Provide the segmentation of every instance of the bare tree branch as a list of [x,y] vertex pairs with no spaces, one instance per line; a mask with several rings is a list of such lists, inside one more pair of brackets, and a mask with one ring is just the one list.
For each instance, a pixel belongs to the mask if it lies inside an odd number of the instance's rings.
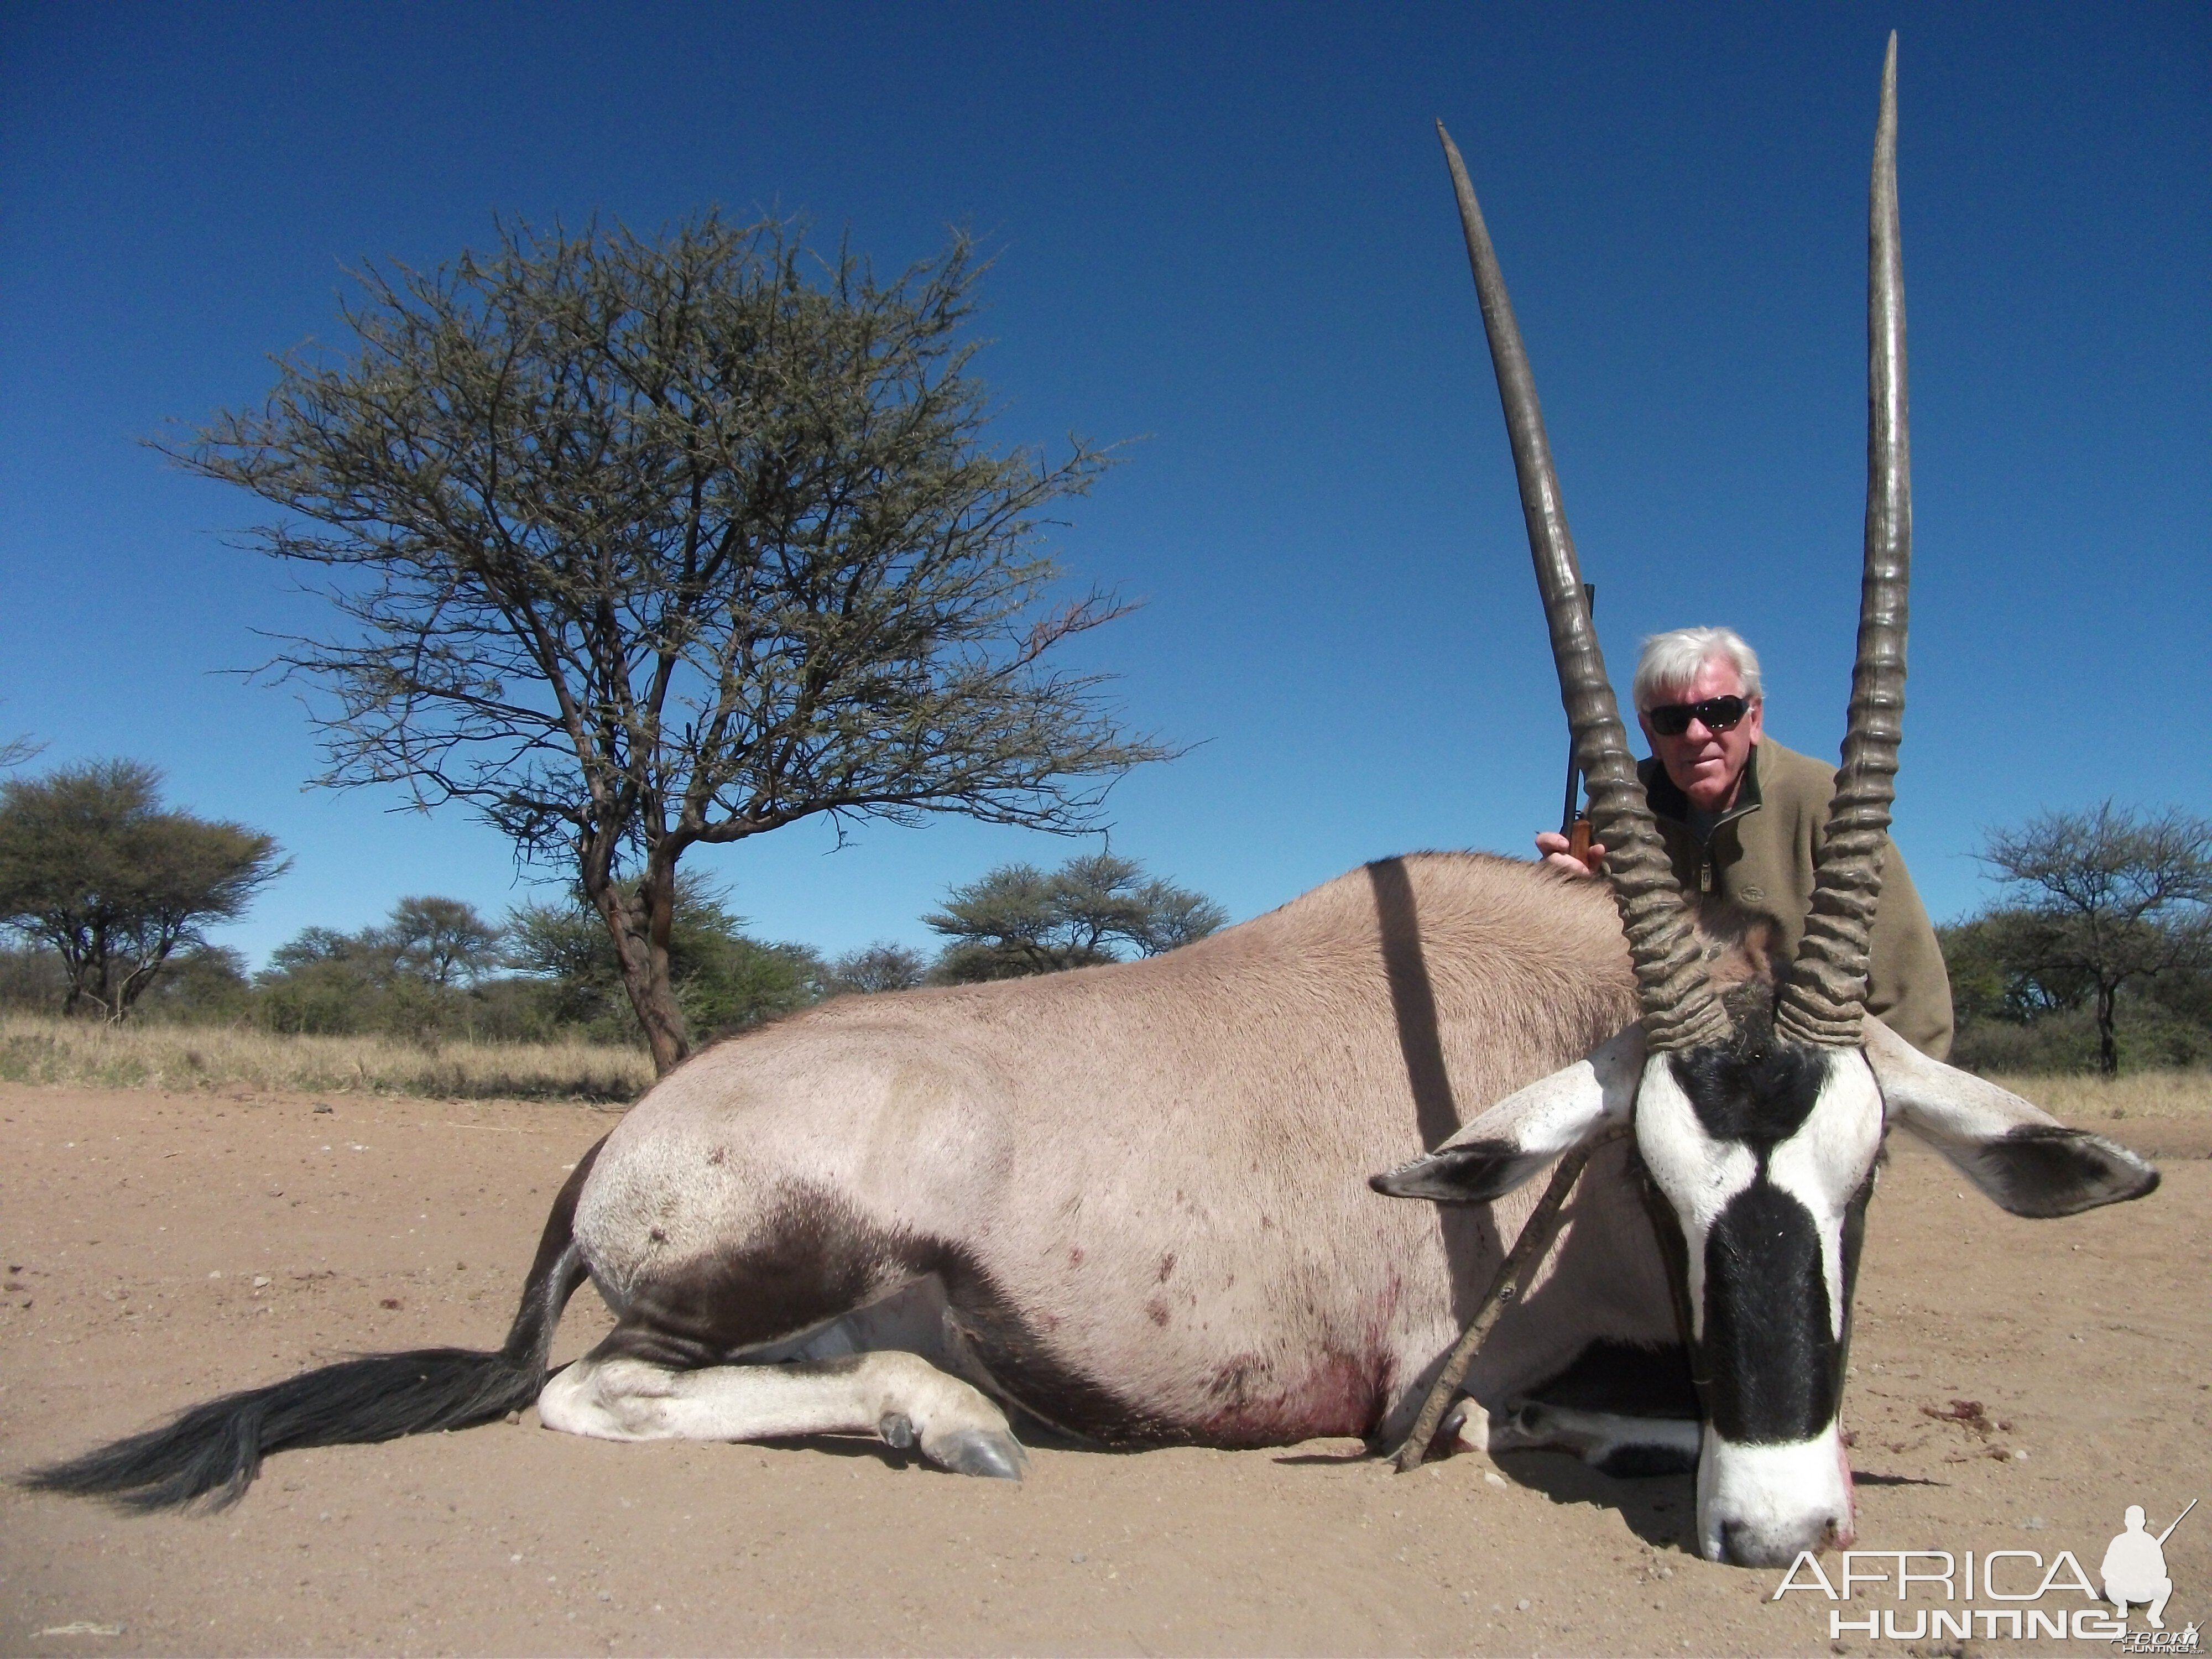
[[270,670],[315,689],[331,786],[398,784],[424,807],[460,802],[510,837],[525,860],[569,861],[612,933],[629,990],[664,1070],[689,1046],[665,960],[678,860],[694,844],[732,842],[811,817],[915,823],[940,811],[1062,832],[1092,827],[1108,788],[1128,769],[1170,750],[1123,732],[1098,697],[1104,677],[1048,667],[1053,648],[1127,613],[1106,593],[1047,605],[1058,571],[1038,548],[1050,505],[1087,490],[1109,457],[1078,441],[1061,460],[981,447],[988,410],[966,337],[979,267],[965,240],[886,283],[847,252],[818,266],[786,222],[731,226],[712,213],[648,241],[620,228],[571,235],[502,223],[495,247],[429,272],[371,267],[343,314],[357,347],[349,357],[289,355],[264,408],[227,413],[167,452],[190,471],[245,487],[283,513],[247,539],[276,557],[321,568],[341,626],[325,636],[285,640]]

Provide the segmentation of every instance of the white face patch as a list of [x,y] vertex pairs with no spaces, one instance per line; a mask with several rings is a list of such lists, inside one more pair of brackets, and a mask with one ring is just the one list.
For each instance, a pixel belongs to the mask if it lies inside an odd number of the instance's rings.
[[1703,1337],[1704,1310],[1705,1237],[1728,1202],[1749,1186],[1758,1172],[1757,1157],[1747,1145],[1713,1139],[1676,1079],[1666,1054],[1656,1054],[1646,1063],[1637,1103],[1636,1135],[1638,1152],[1682,1226],[1686,1240],[1689,1304],[1693,1336]]
[[1879,1152],[1883,1127],[1883,1101],[1863,1054],[1856,1050],[1835,1051],[1814,1109],[1796,1133],[1774,1147],[1768,1161],[1768,1180],[1805,1206],[1818,1229],[1832,1327],[1831,1334],[1840,1340],[1846,1313],[1842,1243],[1845,1213]]

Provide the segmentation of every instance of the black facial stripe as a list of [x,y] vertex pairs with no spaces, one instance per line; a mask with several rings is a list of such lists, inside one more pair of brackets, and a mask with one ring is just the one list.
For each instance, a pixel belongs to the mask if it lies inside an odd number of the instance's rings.
[[1723,1047],[1697,1048],[1668,1055],[1669,1069],[1709,1136],[1717,1140],[1747,1144],[1759,1158],[1762,1169],[1772,1147],[1793,1136],[1809,1117],[1828,1075],[1830,1053],[1793,1043],[1759,1041],[1764,1033],[1745,1033],[1745,1039]]
[[1729,1202],[1707,1234],[1705,1244],[1703,1357],[1709,1418],[1717,1431],[1736,1443],[1786,1443],[1808,1440],[1835,1420],[1840,1394],[1841,1346],[1833,1333],[1820,1236],[1814,1218],[1798,1200],[1771,1184],[1762,1174]]

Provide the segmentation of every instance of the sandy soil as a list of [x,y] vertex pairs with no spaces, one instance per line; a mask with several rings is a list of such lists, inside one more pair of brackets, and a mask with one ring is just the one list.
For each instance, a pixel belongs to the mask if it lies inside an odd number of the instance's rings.
[[[220,1515],[132,1518],[90,1504],[0,1492],[0,1653],[1759,1653],[1905,1651],[1902,1642],[1829,1639],[1827,1602],[1814,1594],[1771,1600],[1781,1574],[1715,1568],[1682,1553],[1687,1480],[1607,1481],[1560,1457],[1459,1458],[1401,1478],[1339,1442],[1253,1453],[1041,1451],[1024,1485],[950,1478],[872,1443],[610,1445],[542,1432],[522,1425],[276,1457],[242,1505]],[[0,1086],[0,1467],[14,1470],[141,1427],[179,1406],[356,1351],[497,1341],[562,1173],[613,1119],[582,1108],[333,1097],[220,1097]],[[2148,1201],[2057,1223],[2003,1217],[1902,1136],[1871,1219],[1850,1397],[1864,1548],[2071,1550],[2094,1571],[2130,1502],[2161,1526],[2192,1496],[2212,1498],[2212,1319],[2205,1286],[2212,1189],[2206,1119],[2098,1125],[2162,1158],[2166,1182]],[[2212,1610],[2212,1505],[2201,1506],[2167,1543],[2173,1629]],[[581,1352],[606,1322],[588,1291],[571,1308],[556,1359]],[[1997,1640],[1988,1650],[2057,1654],[2107,1644]]]

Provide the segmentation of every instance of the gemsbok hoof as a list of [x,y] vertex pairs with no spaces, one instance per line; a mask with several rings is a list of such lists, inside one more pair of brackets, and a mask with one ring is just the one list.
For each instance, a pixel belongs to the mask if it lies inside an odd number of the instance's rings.
[[961,1430],[935,1440],[925,1440],[921,1449],[931,1462],[949,1471],[966,1475],[1021,1480],[1028,1461],[1026,1451],[1011,1435],[995,1431],[972,1428]]

